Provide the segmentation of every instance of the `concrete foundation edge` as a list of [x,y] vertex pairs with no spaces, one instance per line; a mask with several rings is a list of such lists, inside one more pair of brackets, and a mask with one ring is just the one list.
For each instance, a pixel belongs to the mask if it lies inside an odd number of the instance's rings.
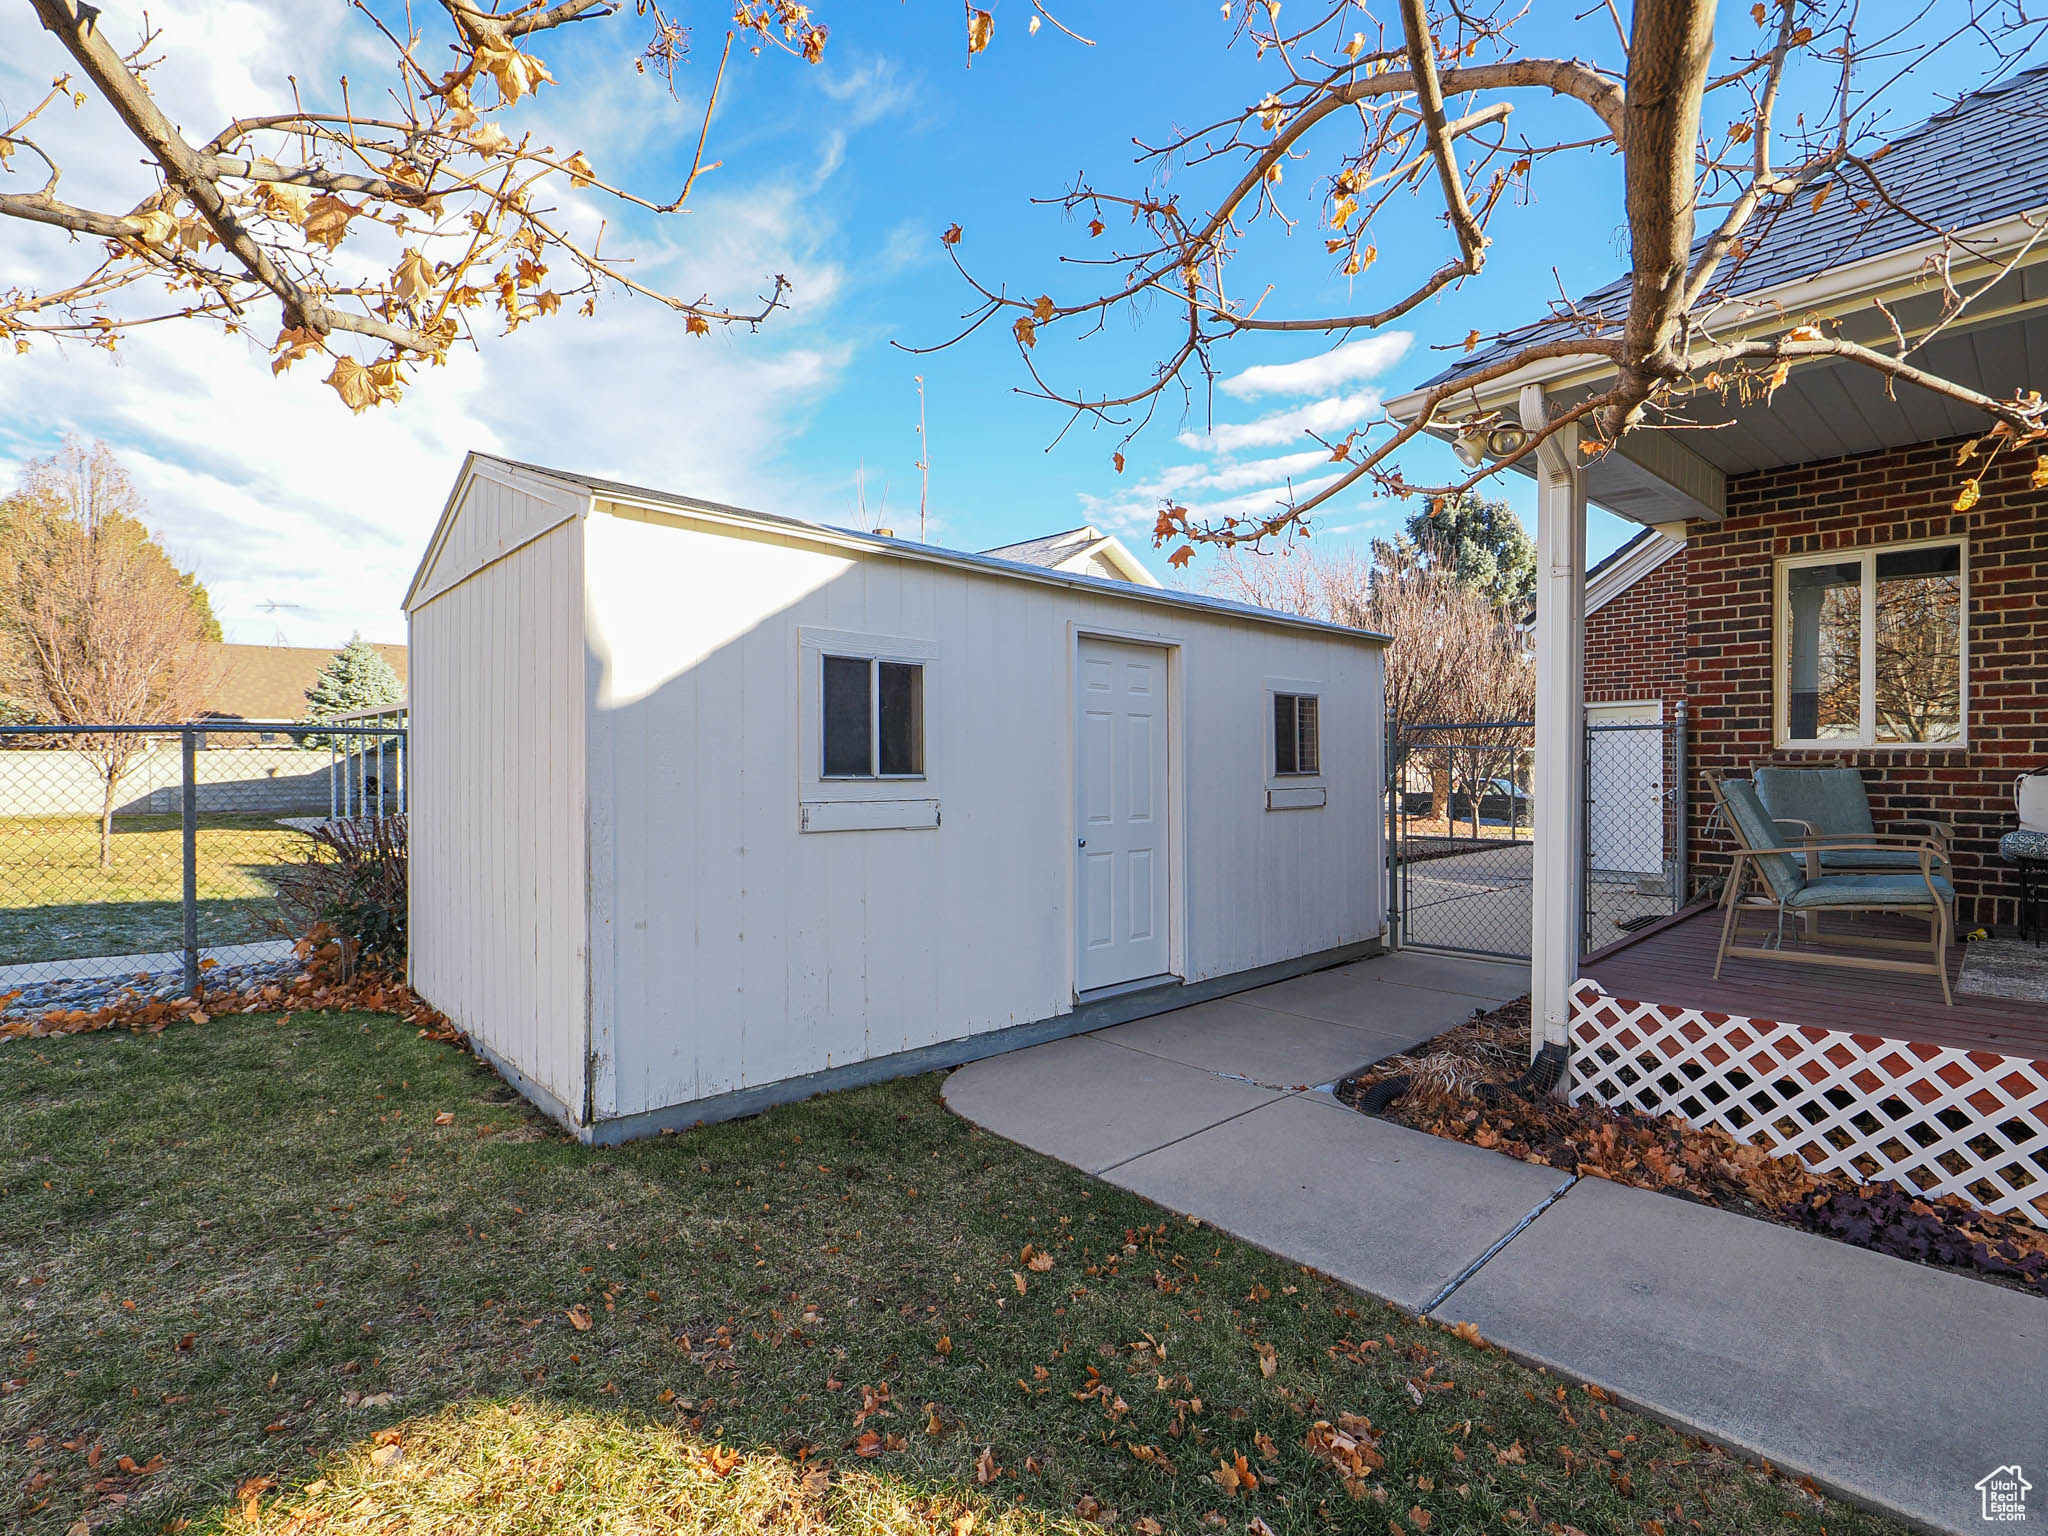
[[946,1067],[1127,1022],[1379,955],[1388,947],[1377,937],[1193,983],[1172,983],[1084,1001],[1070,1011],[1040,1020],[852,1063],[757,1086],[585,1125],[552,1093],[499,1058],[485,1042],[471,1038],[472,1049],[541,1110],[586,1144],[610,1146],[654,1134],[752,1115],[824,1092],[845,1090]]

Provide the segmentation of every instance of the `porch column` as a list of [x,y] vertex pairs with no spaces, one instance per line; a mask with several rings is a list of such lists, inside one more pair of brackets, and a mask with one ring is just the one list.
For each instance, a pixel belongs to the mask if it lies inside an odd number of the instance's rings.
[[[1564,428],[1538,447],[1537,585],[1534,648],[1536,687],[1531,927],[1532,981],[1531,1057],[1547,1043],[1567,1044],[1569,988],[1576,979],[1582,940],[1586,785],[1583,686],[1586,501],[1585,473],[1580,464],[1578,429]],[[1547,422],[1542,388],[1530,385],[1521,392],[1519,413],[1524,426],[1535,431]]]

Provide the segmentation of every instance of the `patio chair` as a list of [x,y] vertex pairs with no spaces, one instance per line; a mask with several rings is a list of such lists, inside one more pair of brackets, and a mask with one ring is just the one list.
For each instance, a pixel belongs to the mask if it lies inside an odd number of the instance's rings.
[[[1739,843],[1722,898],[1724,917],[1713,977],[1718,980],[1729,956],[1934,975],[1940,982],[1946,1005],[1954,1006],[1945,963],[1953,931],[1953,889],[1947,849],[1934,838],[1878,833],[1859,840],[1791,833],[1770,815],[1751,781],[1708,774],[1710,787],[1723,817]],[[1824,912],[1924,915],[1930,927],[1927,942],[1868,934],[1823,933],[1818,920]],[[1829,873],[1821,863],[1823,851],[1911,853],[1914,867]],[[1775,910],[1778,928],[1771,943],[1738,943],[1743,915]],[[1784,947],[1784,917],[1789,913],[1801,918],[1803,935],[1812,947]],[[1846,953],[1833,946],[1908,953],[1921,958],[1890,958],[1883,954]]]
[[1918,870],[1917,848],[1903,845],[1878,847],[1848,846],[1898,834],[1936,841],[1946,862],[1954,831],[1947,823],[1924,818],[1900,819],[1881,835],[1875,827],[1864,781],[1857,768],[1835,761],[1808,767],[1759,764],[1751,771],[1756,796],[1773,821],[1797,826],[1803,838],[1819,840],[1819,869],[1825,873],[1865,873]]

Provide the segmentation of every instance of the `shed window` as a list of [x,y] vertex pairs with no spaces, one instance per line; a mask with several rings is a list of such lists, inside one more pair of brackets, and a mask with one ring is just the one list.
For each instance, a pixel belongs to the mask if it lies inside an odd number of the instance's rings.
[[1780,566],[1775,664],[1778,679],[1780,744],[1862,747],[1963,742],[1965,711],[1965,564],[1963,544],[1949,542],[1834,554],[1785,562]]
[[1319,701],[1317,695],[1276,693],[1274,697],[1274,753],[1275,773],[1279,775],[1314,775],[1320,771],[1319,750]]
[[916,778],[924,773],[923,667],[919,664],[884,661],[874,658],[824,655],[822,678],[822,771],[825,778]]

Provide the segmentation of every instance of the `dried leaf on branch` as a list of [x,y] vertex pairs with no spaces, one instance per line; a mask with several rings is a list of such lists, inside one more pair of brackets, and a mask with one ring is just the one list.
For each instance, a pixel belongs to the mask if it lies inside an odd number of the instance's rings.
[[[265,311],[280,315],[274,373],[317,350],[332,359],[324,380],[353,412],[401,399],[422,365],[570,305],[587,316],[602,294],[633,295],[675,312],[689,336],[720,326],[757,326],[786,305],[788,282],[764,273],[765,292],[739,303],[670,294],[600,248],[607,221],[678,213],[703,172],[711,122],[734,45],[818,62],[827,30],[799,0],[730,0],[723,56],[706,97],[695,159],[679,190],[640,193],[609,181],[583,150],[562,153],[521,124],[520,106],[542,91],[565,89],[539,51],[558,28],[622,16],[622,0],[526,0],[503,7],[451,0],[405,9],[400,22],[363,3],[353,6],[357,48],[384,51],[384,79],[358,72],[322,91],[309,68],[291,76],[289,110],[245,109],[204,141],[191,139],[156,106],[151,73],[177,70],[199,43],[143,21],[139,36],[117,39],[101,12],[76,0],[29,0],[43,27],[68,56],[68,71],[23,112],[0,120],[0,218],[32,225],[86,253],[69,282],[0,290],[0,336],[25,353],[41,342],[76,340],[113,350],[134,327],[175,320],[249,331]],[[98,95],[128,128],[147,167],[127,208],[85,208],[60,198],[66,113]],[[634,0],[630,16],[653,31],[636,67],[673,82],[691,37],[655,0]],[[562,207],[549,196],[559,184],[592,196]],[[437,74],[422,61],[445,58],[453,64]]]

